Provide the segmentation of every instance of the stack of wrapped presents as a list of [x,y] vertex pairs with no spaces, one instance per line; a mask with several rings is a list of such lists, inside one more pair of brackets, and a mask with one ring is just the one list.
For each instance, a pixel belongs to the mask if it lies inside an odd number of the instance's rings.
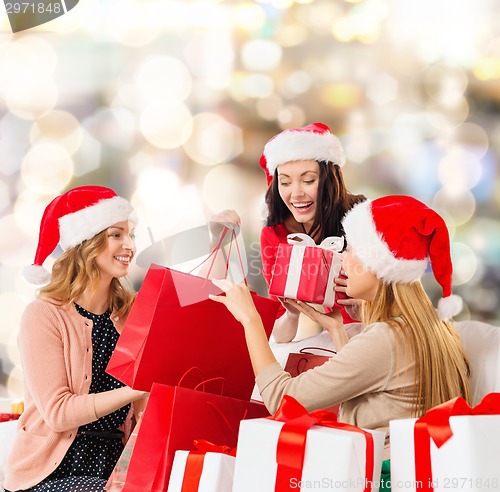
[[[209,280],[151,264],[107,369],[109,373],[133,388],[150,392],[146,407],[132,433],[106,487],[109,492],[278,492],[294,490],[321,490],[377,492],[381,486],[381,472],[386,435],[382,432],[361,428],[337,421],[338,407],[308,412],[296,399],[286,395],[274,415],[270,415],[262,402],[253,400],[254,377],[243,330],[222,304],[211,301],[209,295],[222,293]],[[500,491],[500,393],[490,393],[472,409],[460,397],[434,408],[418,419],[390,421],[391,480],[382,487],[398,492],[445,491]],[[272,294],[333,306],[332,283],[340,268],[337,252],[343,247],[335,239],[317,247],[308,243],[281,245],[270,290]],[[271,333],[279,306],[279,302],[251,293],[267,333]],[[325,361],[333,354],[308,357],[307,352],[291,358],[293,376]],[[316,281],[301,282],[305,277]]]

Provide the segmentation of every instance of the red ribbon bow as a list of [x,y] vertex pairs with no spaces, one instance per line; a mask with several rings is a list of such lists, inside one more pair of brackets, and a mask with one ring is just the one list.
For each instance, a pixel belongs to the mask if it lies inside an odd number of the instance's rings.
[[236,455],[236,448],[231,448],[225,445],[217,445],[209,441],[205,440],[194,440],[193,442],[196,448],[202,453],[212,452],[226,454],[235,457]]
[[352,425],[338,422],[337,415],[326,410],[317,410],[309,413],[296,399],[286,394],[273,417],[267,417],[276,421],[285,422],[281,430],[277,447],[277,460],[278,466],[275,485],[275,492],[282,492],[297,488],[291,486],[298,483],[301,478],[305,453],[307,431],[314,425],[339,429],[360,433],[364,435],[366,441],[365,492],[371,491],[371,485],[374,467],[374,444],[372,434]]
[[236,448],[231,448],[228,446],[215,444],[205,440],[194,440],[194,444],[198,451],[190,451],[187,458],[184,473],[181,492],[197,492],[199,487],[205,456],[207,452],[212,452],[226,454],[234,457],[236,454]]
[[490,393],[484,397],[482,401],[477,405],[471,408],[463,398],[457,397],[450,400],[427,411],[427,413],[416,421],[414,429],[415,471],[415,476],[416,482],[422,484],[422,491],[426,491],[431,492],[435,490],[432,485],[431,446],[431,438],[438,448],[439,448],[453,436],[453,433],[449,422],[450,416],[485,415],[493,415],[500,414],[500,393]]

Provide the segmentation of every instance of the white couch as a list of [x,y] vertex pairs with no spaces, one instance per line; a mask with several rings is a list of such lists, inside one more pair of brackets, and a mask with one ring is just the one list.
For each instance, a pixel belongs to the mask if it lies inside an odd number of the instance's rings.
[[473,320],[455,322],[456,327],[468,358],[471,372],[470,379],[472,395],[472,400],[474,405],[478,404],[485,395],[492,392],[500,392],[500,327]]

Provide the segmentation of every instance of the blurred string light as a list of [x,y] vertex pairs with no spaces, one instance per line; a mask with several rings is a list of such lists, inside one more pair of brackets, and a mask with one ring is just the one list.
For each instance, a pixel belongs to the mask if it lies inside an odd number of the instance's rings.
[[[83,120],[82,125],[85,138],[86,132],[96,141],[112,148],[116,148],[125,150],[133,146],[137,128],[136,116],[131,111],[126,108],[118,107],[109,107],[105,106],[98,109],[89,117]],[[87,137],[87,142],[92,143],[90,142]]]
[[181,204],[179,199],[180,181],[177,174],[169,170],[156,167],[149,167],[142,172],[138,177],[137,184],[137,188],[131,199],[132,203],[143,216],[146,226],[150,228],[154,235],[155,240],[162,238],[170,230],[182,219],[181,215],[175,212],[181,209]]
[[231,25],[232,25],[240,29],[251,31],[256,31],[262,28],[266,21],[266,15],[261,5],[249,2],[242,2],[239,4],[235,4],[231,17]]
[[96,139],[85,130],[81,130],[82,143],[79,149],[73,157],[74,165],[74,177],[80,177],[97,170],[101,165],[101,149],[102,147],[101,142]]
[[457,146],[462,146],[469,152],[479,159],[487,154],[489,147],[489,138],[484,128],[474,123],[466,122],[454,128],[448,136],[446,144],[448,148],[453,148]]
[[144,46],[152,42],[158,34],[158,26],[153,23],[154,19],[150,13],[148,5],[136,0],[112,0],[108,2],[106,20],[104,27],[104,31],[108,33],[111,39],[120,43],[125,46],[134,47]]
[[295,105],[287,105],[279,111],[277,120],[280,128],[284,129],[292,127],[299,127],[304,125],[306,120],[305,113],[303,109],[299,106]]
[[11,267],[18,267],[23,266],[32,262],[33,252],[33,244],[20,228],[13,214],[7,214],[0,218],[0,236],[2,240],[0,243],[0,255],[2,264]]
[[30,133],[30,143],[46,141],[47,142],[55,142],[62,146],[70,155],[74,155],[82,143],[83,137],[83,131],[76,117],[70,113],[58,110],[54,110],[46,113],[35,121],[32,125]]
[[[0,308],[4,314],[4,322],[0,327],[0,340],[6,340],[8,343],[9,350],[8,350],[9,362],[13,364],[20,364],[20,358],[16,342],[17,330],[13,331],[10,327],[15,326],[19,326],[22,314],[28,302],[15,292],[8,292],[6,293],[0,294]],[[11,346],[14,350],[10,349]]]
[[10,201],[8,195],[9,195],[9,191],[6,183],[0,181],[0,213],[7,209],[10,204]]
[[362,90],[361,86],[357,86],[353,84],[343,83],[333,83],[325,85],[321,92],[321,97],[326,104],[332,107],[340,109],[347,109],[359,106],[363,99]]
[[13,208],[13,215],[16,225],[23,234],[30,238],[33,245],[38,241],[39,228],[42,216],[46,206],[47,206],[54,196],[55,195],[43,195],[31,192],[30,190],[24,190],[16,198]]
[[212,165],[221,163],[231,159],[243,151],[243,143],[242,130],[238,127],[228,122],[218,114],[205,113],[201,113],[194,116],[192,121],[193,126],[192,132],[188,140],[184,143],[183,147],[189,157],[199,164],[206,165]]
[[291,99],[298,95],[303,94],[308,92],[312,86],[313,82],[311,77],[306,71],[300,70],[299,71],[295,71],[283,79],[283,80],[279,85],[279,92],[284,98]]
[[398,91],[398,81],[388,74],[386,73],[378,73],[380,74],[375,74],[368,79],[366,93],[367,98],[371,100],[375,103],[381,106],[390,103],[396,99]]
[[304,43],[305,43],[309,36],[309,32],[306,26],[301,23],[288,23],[282,25],[276,30],[275,37],[276,41],[284,48],[289,47],[299,46]]
[[[253,194],[252,189],[252,182],[247,174],[237,167],[231,164],[223,164],[215,167],[208,172],[203,181],[202,188],[202,195],[203,201],[214,213],[226,209],[231,209],[245,211],[251,202]],[[255,182],[259,181],[258,176]]]
[[250,98],[254,98],[258,99],[262,98],[266,98],[272,95],[274,91],[274,80],[268,75],[253,73],[235,72],[233,76],[229,90],[229,92],[232,98],[237,101],[244,101]]
[[183,55],[190,70],[193,75],[202,78],[208,87],[217,90],[224,90],[229,86],[232,76],[235,58],[235,53],[233,45],[231,33],[228,28],[199,33],[194,33],[183,50]]
[[488,56],[480,59],[475,63],[473,67],[472,72],[477,79],[481,81],[484,81],[500,79],[500,56]]
[[451,107],[461,102],[468,85],[468,80],[464,70],[456,66],[452,66],[445,64],[435,64],[428,68],[425,73],[423,81],[423,89],[432,101],[441,106],[447,107]]
[[334,20],[332,27],[332,35],[339,41],[345,43],[356,41],[370,44],[376,42],[380,34],[381,23],[385,18],[387,14],[387,5],[384,1],[376,0],[368,0],[354,7],[344,15]]
[[[23,373],[22,369],[21,364],[16,364],[12,370],[9,374],[7,380],[7,390],[10,395],[20,397],[23,393]],[[13,352],[17,351],[17,346],[11,342],[8,344],[9,354]]]
[[471,219],[474,214],[476,207],[476,202],[473,193],[469,190],[464,189],[460,190],[444,187],[439,190],[434,196],[432,203],[432,207],[441,210],[447,210],[456,225],[460,225],[465,223]]
[[[191,29],[203,28],[207,28],[215,30],[224,29],[231,25],[231,17],[229,9],[221,2],[213,1],[198,0],[187,2],[183,0],[157,0],[148,2],[139,2],[142,7],[146,9],[150,25],[162,28],[180,29],[193,28]],[[122,0],[115,0],[119,6]]]
[[7,177],[13,176],[19,171],[21,161],[29,144],[29,125],[26,124],[26,121],[14,115],[8,111],[0,120],[0,174]]
[[[438,2],[431,0],[422,0],[418,2],[402,2],[398,0],[389,0],[387,30],[395,42],[399,43],[402,48],[409,47],[415,52],[424,63],[434,63],[445,58],[456,65],[469,66],[477,58],[480,41],[485,38],[485,26],[489,25],[489,9],[471,8],[469,0],[442,0]],[[442,35],[445,29],[447,35]]]
[[0,92],[3,96],[7,107],[12,113],[21,118],[32,120],[55,107],[58,99],[58,89],[52,77],[56,67],[57,57],[55,52],[51,45],[43,39],[39,39],[34,36],[23,36],[25,37],[12,38],[9,42],[3,43],[0,52]]
[[74,167],[72,158],[66,149],[57,143],[41,142],[33,145],[26,154],[21,165],[21,177],[25,186],[32,191],[41,194],[57,194],[66,188],[73,176]]
[[280,62],[282,57],[282,51],[280,46],[275,41],[260,39],[256,39],[246,42],[242,48],[241,55],[244,67],[250,70],[267,71],[276,68]]
[[256,103],[256,109],[258,114],[261,118],[265,120],[272,121],[277,119],[279,114],[283,107],[283,101],[281,97],[274,93],[264,98],[260,98]]
[[480,180],[482,171],[479,159],[473,154],[463,148],[458,147],[448,151],[439,164],[438,174],[442,185],[451,192],[455,191],[460,192],[464,190],[469,190],[475,186]]
[[185,64],[175,57],[167,56],[148,56],[141,64],[136,72],[134,79],[141,99],[140,106],[159,99],[170,99],[174,101],[184,101],[190,94],[192,85],[191,76]]
[[163,98],[147,103],[141,112],[139,122],[139,126],[142,133],[147,141],[156,146],[163,149],[169,149],[178,147],[185,143],[191,135],[193,123],[191,113],[187,105],[183,103],[173,101],[167,98]]
[[498,266],[498,259],[500,256],[500,222],[494,218],[482,218],[480,217],[468,223],[458,232],[456,237],[460,242],[468,244],[481,259],[491,273],[494,273],[494,268]]
[[452,242],[451,246],[451,250],[453,265],[453,285],[462,285],[468,283],[474,275],[478,267],[478,260],[476,254],[469,245],[457,242]]

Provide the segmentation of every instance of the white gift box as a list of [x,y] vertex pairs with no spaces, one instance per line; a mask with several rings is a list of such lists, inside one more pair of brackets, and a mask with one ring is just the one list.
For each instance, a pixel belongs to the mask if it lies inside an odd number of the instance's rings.
[[[500,415],[476,415],[474,416],[451,416],[449,422],[454,435],[439,448],[431,441],[432,486],[435,492],[466,491],[475,491],[484,492],[491,491],[500,492]],[[405,419],[390,421],[391,449],[391,476],[392,492],[421,492],[427,489],[429,483],[417,483],[415,476],[414,425],[417,419]]]
[[[366,444],[365,436],[361,433],[314,425],[308,430],[303,469],[300,481],[290,484],[291,489],[315,490],[358,491],[362,492],[365,488]],[[266,419],[252,419],[240,422],[233,487],[233,492],[274,492],[277,469],[276,453],[278,440],[283,422]],[[378,431],[368,431],[373,435],[374,447],[374,476],[367,478],[372,481],[373,492],[378,492],[385,435]]]
[[[207,452],[204,456],[203,465],[199,485],[197,490],[200,492],[232,492],[235,457],[226,454],[213,452]],[[175,454],[168,488],[168,492],[179,492],[182,490],[184,474],[189,451],[178,450]]]

